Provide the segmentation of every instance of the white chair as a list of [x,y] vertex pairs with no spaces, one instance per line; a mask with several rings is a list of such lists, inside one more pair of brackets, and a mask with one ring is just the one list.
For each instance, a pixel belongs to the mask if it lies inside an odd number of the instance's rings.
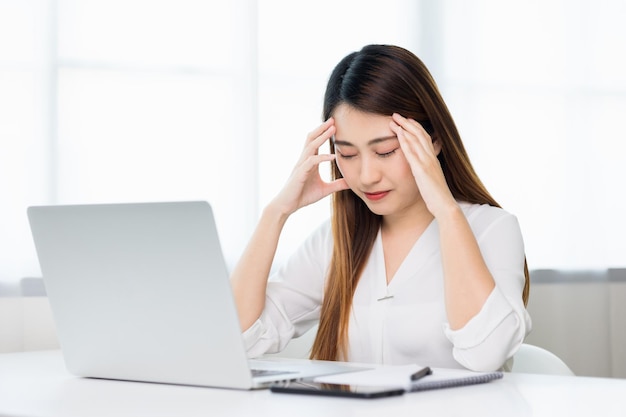
[[559,375],[574,376],[574,373],[565,362],[553,353],[543,348],[528,344],[522,344],[515,356],[511,372]]

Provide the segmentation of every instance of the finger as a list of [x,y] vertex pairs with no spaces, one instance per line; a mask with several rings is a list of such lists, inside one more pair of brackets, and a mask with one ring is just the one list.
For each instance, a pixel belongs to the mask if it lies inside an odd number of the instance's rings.
[[412,170],[413,174],[416,178],[425,172],[430,170],[430,167],[437,163],[436,155],[431,151],[424,149],[423,145],[409,133],[397,125],[393,128],[397,135],[403,153]]
[[305,153],[310,155],[312,154],[317,155],[319,152],[319,148],[333,136],[336,131],[334,124],[329,127],[317,137],[313,138],[305,147]]
[[405,133],[405,130],[398,126],[396,132],[400,145],[402,151],[410,165],[413,166],[417,163],[419,163],[419,146],[412,141],[408,139]]
[[326,123],[322,125],[318,128],[311,132],[307,137],[305,146],[303,150],[303,154],[301,159],[305,158],[309,155],[318,154],[320,147],[327,141],[332,137],[336,130],[334,123],[331,118]]
[[307,175],[320,165],[321,163],[335,160],[336,156],[333,154],[316,154],[314,155],[310,155],[303,159],[298,165],[295,169],[305,173]]
[[394,121],[405,129],[414,131],[415,133],[420,132],[428,135],[427,131],[423,128],[422,124],[411,118],[407,118],[397,113],[392,114],[392,118]]
[[400,144],[403,151],[407,157],[413,158],[417,158],[420,151],[421,145],[416,139],[412,139],[413,135],[398,124],[393,121],[390,122],[390,127],[394,132],[398,138]]
[[433,142],[432,138],[428,132],[424,128],[420,123],[413,119],[403,117],[399,114],[395,113],[392,116],[393,121],[397,123],[401,127],[405,130],[413,134],[423,145],[429,149],[433,149]]
[[307,136],[305,144],[307,144],[313,141],[321,135],[328,131],[328,129],[332,126],[334,126],[334,119],[330,118],[327,120],[319,126],[310,132]]
[[[317,128],[313,131],[307,136],[306,143],[298,161],[296,167],[302,164],[309,156],[313,155],[317,155],[319,149],[335,132],[334,122],[330,120],[330,124],[324,124]],[[326,127],[325,130],[321,128]],[[312,136],[316,134],[318,136]]]
[[418,133],[417,134],[405,129],[401,126],[396,124],[395,121],[391,121],[390,126],[398,138],[402,149],[406,156],[414,158],[415,161],[426,161],[432,157],[436,157],[435,149],[431,139],[426,133],[422,135]]
[[326,195],[327,195],[344,190],[349,189],[349,187],[345,179],[342,178],[326,183],[325,191],[327,191]]

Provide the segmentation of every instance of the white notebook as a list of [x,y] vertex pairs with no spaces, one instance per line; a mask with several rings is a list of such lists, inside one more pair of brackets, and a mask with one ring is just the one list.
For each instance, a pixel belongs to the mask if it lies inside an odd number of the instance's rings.
[[387,366],[365,371],[323,376],[315,378],[316,382],[353,385],[371,385],[395,387],[401,387],[410,392],[461,386],[483,383],[502,378],[504,374],[500,371],[488,372],[477,372],[459,369],[433,368],[431,374],[423,377],[416,381],[411,381],[411,375],[424,367],[412,363],[411,365]]

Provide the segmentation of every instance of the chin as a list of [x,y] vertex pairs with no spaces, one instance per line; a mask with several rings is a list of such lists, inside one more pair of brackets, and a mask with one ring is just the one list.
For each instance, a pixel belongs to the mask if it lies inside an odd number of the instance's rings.
[[368,208],[371,212],[377,215],[383,216],[391,214],[394,211],[388,207],[390,206],[384,204],[378,203],[373,204],[369,202],[365,199],[364,201]]

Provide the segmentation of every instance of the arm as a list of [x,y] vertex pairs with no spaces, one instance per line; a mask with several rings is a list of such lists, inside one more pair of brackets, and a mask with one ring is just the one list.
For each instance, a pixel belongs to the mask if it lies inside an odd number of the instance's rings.
[[397,135],[403,152],[410,166],[421,195],[428,209],[437,220],[439,226],[444,279],[445,301],[448,320],[452,329],[457,329],[462,327],[479,312],[495,286],[494,280],[484,261],[476,239],[461,209],[449,190],[437,156],[441,149],[441,145],[432,139],[419,123],[394,113],[390,126]]
[[231,274],[231,282],[238,311],[241,329],[246,330],[258,319],[265,305],[265,288],[277,247],[281,231],[289,215],[283,214],[270,204],[264,210],[257,226],[248,244],[239,261]]
[[482,308],[485,302],[495,286],[495,282],[484,260],[475,237],[465,216],[456,202],[444,214],[437,218],[440,232],[441,253],[444,277],[444,289],[447,315],[450,328],[453,330],[461,328],[467,324]]
[[334,120],[330,119],[309,134],[301,156],[285,186],[264,210],[250,241],[231,275],[231,282],[238,311],[241,329],[246,330],[260,317],[265,305],[265,291],[270,270],[278,244],[279,238],[285,223],[290,215],[302,207],[316,202],[334,192],[345,189],[347,185],[343,179],[326,183],[320,177],[318,167],[320,163],[333,160],[336,156],[327,154],[318,154],[318,148],[335,133]]
[[453,351],[454,359],[467,368],[477,370],[492,370],[501,368],[515,353],[531,329],[531,319],[526,310],[521,297],[525,281],[524,270],[524,245],[519,225],[515,217],[498,208],[478,205],[466,214],[474,232],[483,257],[496,283],[495,287],[477,314],[462,328],[454,330],[448,327],[445,331],[447,337],[454,345]]
[[266,353],[274,353],[282,351],[292,338],[298,337],[308,331],[319,319],[326,275],[332,252],[332,234],[330,221],[325,221],[311,233],[271,275],[272,279],[267,283],[266,290],[265,304],[260,318],[242,334],[247,351],[248,357],[257,357]]
[[453,351],[454,358],[465,367],[475,370],[491,370],[500,368],[505,361],[513,355],[530,329],[531,322],[522,300],[524,281],[524,248],[517,220],[511,215],[503,215],[501,209],[490,207],[493,218],[487,215],[483,220],[487,222],[474,231],[476,219],[472,220],[472,226],[451,194],[436,156],[442,148],[437,141],[433,141],[419,123],[394,114],[390,125],[398,137],[425,204],[436,219],[439,226],[440,247],[444,279],[445,304],[448,323],[446,334],[454,346]]

